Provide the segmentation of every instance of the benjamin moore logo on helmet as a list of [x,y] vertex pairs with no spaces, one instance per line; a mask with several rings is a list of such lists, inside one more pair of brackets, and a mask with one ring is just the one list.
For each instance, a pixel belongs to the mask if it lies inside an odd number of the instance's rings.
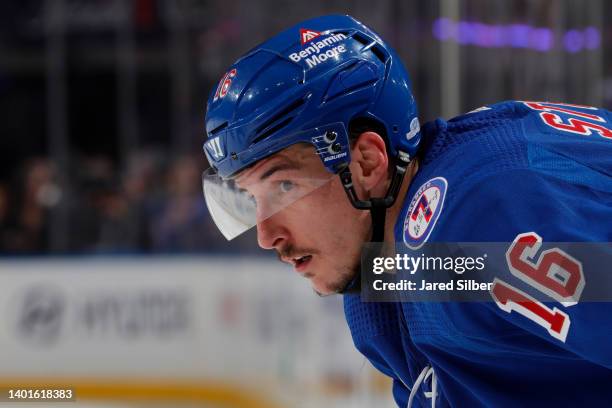
[[[310,45],[298,52],[293,53],[288,56],[293,62],[299,62],[305,58],[308,68],[312,68],[320,63],[325,61],[347,51],[345,44],[334,45],[339,42],[346,39],[346,35],[340,33],[328,35],[328,36],[319,41],[311,41],[323,35],[312,30],[307,30],[301,29],[301,41],[302,45],[310,41]],[[323,52],[321,51],[327,48],[330,48]]]
[[320,36],[321,34],[320,32],[308,29],[300,29],[301,44],[303,45],[312,40]]

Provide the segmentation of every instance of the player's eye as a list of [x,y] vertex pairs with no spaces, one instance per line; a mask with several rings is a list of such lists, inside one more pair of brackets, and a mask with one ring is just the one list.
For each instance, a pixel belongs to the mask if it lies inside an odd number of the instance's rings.
[[281,191],[281,192],[286,193],[290,191],[295,187],[294,183],[288,180],[284,180],[279,183],[279,187]]

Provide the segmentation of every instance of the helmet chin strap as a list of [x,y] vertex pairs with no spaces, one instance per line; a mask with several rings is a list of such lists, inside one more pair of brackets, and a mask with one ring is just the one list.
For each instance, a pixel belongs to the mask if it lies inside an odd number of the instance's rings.
[[[396,200],[406,172],[407,168],[410,163],[410,155],[400,150],[397,157],[397,163],[394,169],[389,187],[384,197],[371,198],[367,200],[361,200],[357,195],[352,180],[352,175],[348,165],[342,169],[339,173],[344,189],[351,203],[355,208],[370,211],[372,223],[372,234],[370,242],[377,243],[384,243],[386,214],[387,209],[393,206]],[[359,273],[340,293],[350,293],[359,292],[360,288],[360,284]],[[365,255],[368,260],[378,255],[377,251],[370,250]]]

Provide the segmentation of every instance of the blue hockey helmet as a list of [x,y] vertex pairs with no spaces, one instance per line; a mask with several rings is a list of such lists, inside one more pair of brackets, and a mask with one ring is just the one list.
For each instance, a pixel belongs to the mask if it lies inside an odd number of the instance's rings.
[[[293,201],[316,188],[336,174],[340,175],[351,202],[358,208],[389,207],[394,200],[407,165],[416,152],[420,139],[417,110],[408,75],[398,55],[374,31],[350,16],[330,15],[303,21],[254,48],[236,61],[223,76],[208,99],[204,151],[211,166],[203,176],[204,192],[210,213],[226,238],[230,239],[256,224],[256,218],[261,219],[252,196],[236,184],[233,177],[257,162],[299,142],[312,145],[326,170],[326,176],[318,175],[300,195],[293,195]],[[355,119],[367,119],[375,122],[384,128],[390,156],[399,159],[394,179],[385,199],[360,201],[353,190],[348,165],[350,161],[349,126]],[[273,206],[277,211],[290,202]]]

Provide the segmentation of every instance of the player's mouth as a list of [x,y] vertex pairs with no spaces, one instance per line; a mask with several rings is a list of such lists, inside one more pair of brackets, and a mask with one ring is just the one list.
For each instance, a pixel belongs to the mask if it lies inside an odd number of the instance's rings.
[[294,267],[295,270],[300,273],[304,273],[306,269],[310,263],[312,259],[312,255],[301,255],[301,256],[290,258],[288,260]]

